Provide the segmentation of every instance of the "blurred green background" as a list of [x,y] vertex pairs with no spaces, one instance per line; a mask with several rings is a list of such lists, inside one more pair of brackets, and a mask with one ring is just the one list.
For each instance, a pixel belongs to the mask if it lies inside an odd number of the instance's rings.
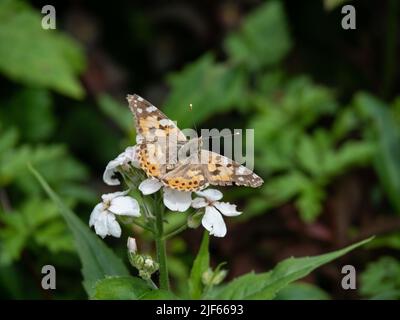
[[[225,188],[225,198],[237,204],[244,214],[228,221],[228,235],[223,239],[212,238],[211,253],[215,262],[228,261],[229,279],[252,270],[264,272],[286,257],[321,254],[372,235],[378,236],[365,250],[358,250],[314,272],[300,283],[288,287],[279,294],[278,299],[339,299],[400,298],[400,102],[398,62],[399,48],[399,3],[395,0],[349,1],[356,9],[356,30],[343,30],[341,8],[346,1],[333,0],[317,1],[155,1],[119,2],[83,1],[34,1],[0,0],[0,297],[7,299],[68,299],[87,298],[81,284],[80,265],[71,234],[54,205],[45,195],[26,167],[31,162],[85,223],[102,193],[117,191],[101,182],[105,165],[127,146],[134,144],[135,130],[125,99],[126,93],[138,93],[158,106],[182,128],[192,127],[192,120],[186,112],[190,103],[194,106],[193,119],[198,128],[255,128],[255,171],[266,180],[261,189]],[[201,229],[187,231],[169,243],[170,267],[175,290],[185,290],[190,265],[199,245],[202,233]],[[126,237],[133,234],[144,251],[151,249],[138,230],[125,230],[122,239],[106,238],[106,242],[124,258]],[[46,264],[55,265],[57,272],[57,290],[44,291],[41,287],[41,267]],[[353,264],[357,271],[357,290],[342,290],[340,268],[346,264]],[[56,7],[57,30],[41,29],[41,7],[52,3]],[[176,214],[169,223],[180,223]]]

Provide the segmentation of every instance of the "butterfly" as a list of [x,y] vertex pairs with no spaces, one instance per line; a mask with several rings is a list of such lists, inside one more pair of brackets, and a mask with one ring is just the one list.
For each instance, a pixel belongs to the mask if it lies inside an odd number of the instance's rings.
[[188,140],[176,124],[152,104],[136,94],[127,96],[130,109],[134,115],[137,134],[137,156],[141,168],[146,172],[147,176],[160,180],[166,187],[181,191],[199,191],[211,185],[225,186],[235,184],[241,186],[258,187],[263,184],[263,180],[248,168],[220,154],[199,148],[196,156],[200,157],[201,161],[194,161],[194,157],[190,156],[183,160],[178,156],[181,151],[196,143],[201,141],[201,138]]

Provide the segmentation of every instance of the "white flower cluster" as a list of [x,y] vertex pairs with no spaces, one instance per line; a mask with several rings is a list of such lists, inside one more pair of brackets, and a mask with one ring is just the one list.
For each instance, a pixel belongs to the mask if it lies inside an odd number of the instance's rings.
[[[221,192],[215,189],[208,189],[194,193],[199,196],[192,200],[192,192],[187,192],[175,190],[165,186],[158,179],[152,178],[148,178],[141,182],[138,188],[144,196],[158,192],[161,188],[163,192],[163,203],[169,210],[173,211],[184,212],[191,207],[205,212],[202,218],[202,225],[208,230],[210,234],[219,237],[224,237],[227,231],[223,216],[236,216],[242,214],[236,210],[236,205],[230,204],[226,202],[220,202],[223,196]],[[137,200],[127,195],[128,191],[106,194],[102,196],[102,202],[96,205],[91,214],[89,224],[90,226],[94,226],[96,233],[103,238],[108,235],[116,237],[120,237],[121,233],[121,229],[115,215],[138,217],[140,216],[140,207]],[[114,186],[121,183],[115,176],[118,170],[132,166],[136,168],[140,168],[136,154],[136,145],[128,148],[115,159],[109,162],[103,175],[103,179],[106,184]]]

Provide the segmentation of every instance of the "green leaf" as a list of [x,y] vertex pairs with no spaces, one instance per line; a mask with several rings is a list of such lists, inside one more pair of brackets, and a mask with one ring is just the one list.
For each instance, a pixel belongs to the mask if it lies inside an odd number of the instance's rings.
[[44,179],[31,165],[29,168],[49,197],[59,208],[60,213],[67,223],[74,237],[77,251],[82,264],[82,272],[84,279],[83,285],[90,297],[93,292],[93,287],[97,281],[103,279],[107,276],[126,276],[130,273],[120,259],[90,230],[88,226],[81,221],[62,201],[58,196],[51,188]]
[[377,261],[368,264],[366,270],[361,275],[360,281],[361,279],[360,293],[365,297],[373,299],[400,299],[400,262],[394,258],[388,256],[386,257],[382,257]]
[[194,261],[191,271],[189,281],[189,292],[190,296],[194,299],[198,299],[201,297],[203,288],[202,280],[202,276],[205,271],[209,268],[210,262],[210,258],[208,249],[209,243],[209,234],[205,230],[199,251]]
[[326,194],[324,189],[313,181],[310,181],[304,185],[296,201],[296,205],[299,210],[302,220],[306,222],[313,222],[322,210],[322,204],[325,199]]
[[22,203],[15,211],[5,213],[0,210],[0,221],[3,226],[0,230],[1,249],[0,252],[0,264],[7,264],[19,258],[22,250],[31,244],[33,239],[36,243],[54,253],[61,252],[74,252],[75,249],[71,233],[69,232],[65,223],[57,212],[57,208],[55,204],[49,200],[42,200],[39,198],[32,198]]
[[[192,121],[199,123],[205,120],[212,115],[225,112],[233,109],[239,107],[245,97],[244,88],[244,74],[238,69],[233,69],[226,65],[216,63],[214,57],[210,54],[206,54],[179,72],[171,75],[168,80],[171,87],[171,93],[166,102],[163,110],[169,118],[177,122],[178,126],[183,129],[193,125]],[[188,115],[190,103],[193,107],[192,115]]]
[[242,63],[252,70],[261,68],[265,66],[270,66],[279,62],[287,55],[292,46],[292,42],[289,33],[287,21],[282,3],[277,1],[270,1],[260,6],[253,12],[247,16],[240,31],[229,36],[225,41],[225,45],[229,58],[236,62]]
[[97,281],[95,285],[91,299],[102,300],[136,300],[140,299],[147,293],[151,290],[150,286],[143,280],[139,278],[130,276],[116,276],[114,277],[108,277],[104,279]]
[[308,283],[296,282],[298,283],[293,283],[284,288],[276,294],[275,300],[329,300],[330,298],[328,294],[323,290],[316,286]]
[[400,147],[400,130],[393,117],[388,106],[372,96],[363,93],[357,95],[355,99],[356,105],[364,115],[371,119],[375,129],[373,133],[376,138],[378,146],[375,154],[374,165],[383,186],[392,204],[397,211],[400,212]]
[[12,0],[2,0],[0,4],[0,72],[11,79],[29,86],[33,86],[53,89],[62,94],[75,98],[83,98],[84,91],[78,79],[78,74],[83,70],[85,63],[83,54],[77,43],[70,38],[56,30],[43,30],[41,23],[42,16],[25,2]]
[[295,170],[291,170],[286,174],[281,175],[271,179],[268,184],[265,185],[262,191],[267,196],[267,201],[274,205],[279,205],[289,200],[303,190],[304,185],[311,183],[308,177],[299,171]]
[[331,11],[347,2],[351,1],[349,0],[325,0],[323,1],[325,10],[330,11]]
[[127,106],[122,105],[110,96],[106,94],[101,94],[97,99],[98,104],[101,110],[108,116],[118,125],[120,129],[128,133],[132,131],[134,127],[133,124],[133,117]]
[[52,100],[48,90],[25,88],[20,90],[5,104],[4,108],[0,110],[0,116],[4,122],[9,126],[17,127],[23,140],[31,142],[35,142],[42,141],[51,135],[55,127],[55,119],[52,110]]
[[169,291],[161,289],[157,289],[159,290],[153,290],[146,293],[139,299],[143,300],[178,300],[179,298]]
[[273,299],[277,293],[291,283],[304,277],[314,270],[322,265],[327,263],[372,240],[373,237],[367,239],[342,249],[329,253],[313,257],[293,258],[289,258],[281,262],[272,270],[268,272],[259,274],[249,273],[235,279],[226,285],[219,288],[214,288],[206,298],[215,299]]

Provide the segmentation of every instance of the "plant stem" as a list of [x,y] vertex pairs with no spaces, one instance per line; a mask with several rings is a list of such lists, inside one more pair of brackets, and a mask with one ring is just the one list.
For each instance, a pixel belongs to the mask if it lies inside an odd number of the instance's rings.
[[185,221],[186,222],[174,230],[164,236],[163,239],[166,240],[185,230],[188,226],[187,227],[187,222]]
[[159,266],[159,271],[160,275],[159,280],[159,285],[161,289],[169,290],[168,268],[167,264],[166,247],[166,242],[164,238],[163,231],[164,233],[163,226],[163,215],[164,211],[163,206],[160,206],[158,210],[156,210],[155,233],[155,238],[157,255],[157,259]]

